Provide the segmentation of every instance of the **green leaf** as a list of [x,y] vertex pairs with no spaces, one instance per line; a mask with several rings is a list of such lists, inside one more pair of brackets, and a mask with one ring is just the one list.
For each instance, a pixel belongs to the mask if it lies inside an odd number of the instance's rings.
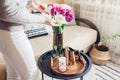
[[61,27],[59,25],[58,30],[58,34],[62,33],[61,32]]
[[99,42],[98,45],[99,46],[103,44],[102,42]]
[[52,26],[53,31],[55,34],[59,34],[59,27],[57,26]]
[[62,24],[61,26],[62,30],[64,29],[65,25],[66,24]]

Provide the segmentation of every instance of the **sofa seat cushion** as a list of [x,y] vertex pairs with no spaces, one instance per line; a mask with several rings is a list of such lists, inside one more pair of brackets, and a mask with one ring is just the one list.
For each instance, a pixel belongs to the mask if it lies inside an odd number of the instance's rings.
[[[97,36],[97,31],[96,31],[92,29],[80,26],[74,25],[76,26],[71,26],[65,27],[63,34],[63,45],[64,47],[67,46],[71,47],[75,49],[84,50],[86,52],[87,52],[91,45],[95,43]],[[53,35],[52,31],[48,33],[49,35],[41,37],[35,38],[30,40],[35,54],[36,56],[39,55],[39,56],[45,52],[52,49]]]
[[84,50],[84,52],[87,52],[90,46],[94,44],[96,40],[97,36],[97,32],[95,30],[81,26],[69,26],[71,27],[66,27],[65,31],[64,32],[64,46],[69,46],[75,49],[82,50]]

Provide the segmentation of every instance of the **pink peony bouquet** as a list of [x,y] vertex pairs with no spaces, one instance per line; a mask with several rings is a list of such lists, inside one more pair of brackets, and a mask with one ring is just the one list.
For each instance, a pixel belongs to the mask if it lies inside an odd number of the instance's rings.
[[50,8],[50,13],[52,17],[54,17],[55,20],[59,20],[64,19],[68,22],[72,21],[74,17],[74,16],[71,10],[71,7],[67,5],[63,4],[60,5],[56,4],[48,4],[47,6],[49,10]]
[[59,28],[59,32],[60,34],[63,30],[66,23],[67,25],[67,23],[70,22],[74,19],[74,14],[73,14],[70,6],[63,4],[47,4],[47,8],[46,9],[49,13],[49,17],[50,17],[57,22],[58,22],[59,26],[58,24]]
[[[49,20],[53,20],[58,23],[53,27],[57,27],[56,26],[58,27],[59,25],[59,33],[63,31],[65,24],[67,24],[67,23],[72,21],[74,18],[74,14],[72,12],[71,7],[65,4],[44,4],[44,8],[43,5],[37,0],[33,0],[32,4],[33,8],[36,8],[34,9],[39,10],[45,12],[42,14],[46,16],[46,18],[51,19]],[[46,12],[50,14],[48,16],[48,14],[44,14],[45,13],[46,13]],[[53,31],[55,31],[54,29]]]

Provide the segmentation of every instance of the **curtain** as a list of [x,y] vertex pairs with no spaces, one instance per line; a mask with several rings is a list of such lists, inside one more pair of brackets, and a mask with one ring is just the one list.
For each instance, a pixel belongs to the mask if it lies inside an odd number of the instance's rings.
[[[91,21],[97,26],[100,32],[102,38],[104,36],[106,38],[110,36],[112,35],[110,34],[116,34],[116,33],[120,34],[120,0],[75,0],[69,1],[71,0],[65,0],[65,3],[69,4],[75,8],[75,12],[78,18],[79,17],[89,19]],[[110,48],[111,56],[112,57],[111,60],[116,63],[119,64],[120,64],[120,38],[117,38],[116,40],[110,43],[106,43],[108,44]],[[77,9],[76,7],[77,5]],[[79,5],[79,9],[78,7]],[[78,13],[79,11],[79,15]]]

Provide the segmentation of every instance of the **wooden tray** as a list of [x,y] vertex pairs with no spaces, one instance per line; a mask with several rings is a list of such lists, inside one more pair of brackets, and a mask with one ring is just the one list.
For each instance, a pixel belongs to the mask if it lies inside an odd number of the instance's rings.
[[81,60],[80,62],[80,60],[76,61],[76,64],[71,65],[67,65],[67,70],[65,72],[61,72],[59,69],[58,63],[58,59],[59,58],[53,60],[53,66],[51,66],[52,71],[56,74],[58,75],[69,76],[73,75],[71,76],[81,74],[85,69],[86,64]]

